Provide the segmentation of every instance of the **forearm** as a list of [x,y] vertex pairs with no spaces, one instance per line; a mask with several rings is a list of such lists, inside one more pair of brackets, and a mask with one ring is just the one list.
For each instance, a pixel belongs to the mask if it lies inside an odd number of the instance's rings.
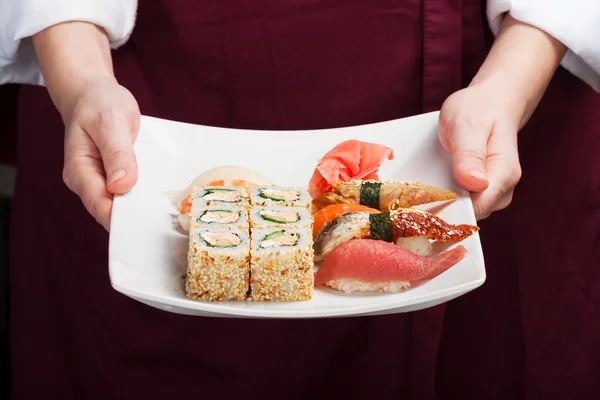
[[50,95],[59,112],[64,116],[66,111],[72,109],[74,102],[86,88],[86,83],[94,79],[103,78],[114,79],[112,62],[108,38],[104,30],[92,24],[83,22],[66,22],[48,28],[33,36],[33,41],[37,57]]
[[504,21],[500,32],[488,56],[470,85],[474,85],[487,80],[493,80],[506,87],[513,93],[515,110],[518,114],[519,129],[525,124],[535,109],[565,53],[567,49],[563,44],[543,31],[530,25],[520,22],[507,15]]

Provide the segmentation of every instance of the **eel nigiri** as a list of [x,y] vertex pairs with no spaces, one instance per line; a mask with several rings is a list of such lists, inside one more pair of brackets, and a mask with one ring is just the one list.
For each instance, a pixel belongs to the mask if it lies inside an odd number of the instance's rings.
[[340,203],[359,204],[382,211],[387,211],[391,209],[411,207],[417,205],[441,201],[456,199],[459,194],[422,183],[390,180],[355,180],[345,182],[330,182],[333,191],[322,194],[314,198],[312,206],[315,212],[329,205]]
[[315,286],[325,285],[347,293],[356,292],[386,292],[395,293],[405,288],[410,287],[411,283],[434,278],[458,263],[467,254],[467,250],[462,246],[458,246],[437,255],[428,257],[417,255],[407,250],[386,242],[367,239],[347,241],[335,249],[319,268],[315,276]]
[[312,198],[331,190],[330,182],[345,181],[356,179],[378,179],[377,173],[381,164],[387,159],[392,161],[394,157],[393,149],[379,144],[372,143],[355,140],[348,140],[338,144],[334,148],[327,152],[319,162],[309,182],[309,192]]
[[427,242],[431,239],[442,242],[458,242],[468,237],[479,230],[479,227],[465,224],[455,225],[448,223],[438,216],[421,210],[413,209],[399,209],[377,214],[371,214],[363,212],[347,213],[335,219],[322,229],[314,242],[315,258],[321,260],[343,243],[352,239],[372,239],[395,243],[401,246],[403,238],[425,238]]

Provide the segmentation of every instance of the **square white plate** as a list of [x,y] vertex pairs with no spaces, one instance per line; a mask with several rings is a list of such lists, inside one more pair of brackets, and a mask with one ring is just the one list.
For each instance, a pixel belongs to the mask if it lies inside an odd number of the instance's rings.
[[438,305],[472,290],[485,282],[484,260],[478,233],[461,242],[469,252],[462,261],[434,279],[397,294],[344,294],[335,290],[316,289],[312,300],[304,302],[278,303],[261,303],[245,301],[212,303],[188,299],[184,293],[184,279],[188,237],[179,232],[174,222],[175,210],[164,196],[164,192],[184,189],[200,173],[219,165],[240,165],[264,175],[280,185],[306,187],[318,161],[326,152],[344,140],[355,139],[382,144],[394,148],[395,160],[383,162],[379,175],[381,179],[412,180],[455,191],[462,196],[455,201],[421,207],[433,211],[451,223],[476,224],[471,201],[467,193],[458,186],[453,177],[451,160],[439,143],[437,132],[438,112],[388,122],[337,129],[305,131],[246,131],[192,125],[146,117],[142,117],[140,132],[135,147],[139,168],[139,180],[128,194],[115,198],[112,215],[109,253],[110,280],[114,289],[136,300],[166,311],[201,316],[269,318],[313,318],[385,314],[412,311]]

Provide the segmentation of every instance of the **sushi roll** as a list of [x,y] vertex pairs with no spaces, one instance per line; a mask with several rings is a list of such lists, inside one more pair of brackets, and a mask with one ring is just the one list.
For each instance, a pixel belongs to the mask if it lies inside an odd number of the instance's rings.
[[284,227],[289,228],[293,227],[312,228],[312,217],[310,213],[307,209],[298,207],[273,207],[253,207],[250,214],[250,224],[252,228],[271,228]]
[[246,231],[215,227],[210,229],[199,229],[190,232],[190,236],[188,256],[188,267],[186,279],[186,295],[191,298],[212,301],[241,300],[246,298],[249,286],[250,258],[249,238]]
[[307,190],[301,188],[295,187],[269,186],[251,187],[250,194],[251,202],[253,206],[275,206],[296,207],[309,208],[312,200]]
[[192,194],[190,200],[192,203],[197,202],[203,203],[207,206],[228,204],[231,205],[237,205],[247,207],[249,208],[249,196],[248,191],[244,188],[229,186],[210,186],[204,187],[196,188]]
[[202,199],[196,199],[192,205],[192,209],[189,215],[189,226],[191,230],[202,228],[210,229],[213,227],[219,227],[249,231],[249,226],[248,209],[242,206],[225,204],[206,206]]
[[302,228],[285,229],[277,228],[269,229],[252,229],[251,256],[250,298],[255,301],[304,301],[312,298],[314,287],[314,264],[312,242],[312,233],[310,229]]

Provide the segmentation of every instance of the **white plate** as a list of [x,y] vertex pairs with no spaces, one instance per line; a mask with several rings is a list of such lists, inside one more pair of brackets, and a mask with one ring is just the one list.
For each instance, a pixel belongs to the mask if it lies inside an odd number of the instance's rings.
[[139,168],[139,179],[132,191],[115,199],[112,216],[109,252],[110,279],[114,289],[143,303],[171,312],[203,316],[272,318],[306,318],[368,315],[407,312],[434,306],[459,296],[483,284],[485,280],[484,261],[478,233],[461,242],[469,252],[462,261],[434,279],[397,294],[345,294],[332,290],[317,289],[311,301],[284,303],[232,302],[210,303],[186,298],[182,276],[185,272],[187,237],[179,232],[173,222],[175,211],[162,193],[185,188],[199,173],[218,165],[240,165],[267,176],[277,184],[307,186],[318,160],[328,151],[343,140],[355,139],[382,144],[394,148],[395,160],[383,162],[379,175],[381,179],[412,180],[455,191],[462,196],[455,201],[422,207],[433,210],[450,223],[476,224],[470,197],[457,184],[452,175],[451,160],[439,143],[437,132],[438,112],[405,119],[340,129],[286,132],[233,130],[186,124],[146,117],[142,117],[140,132],[135,147]]

